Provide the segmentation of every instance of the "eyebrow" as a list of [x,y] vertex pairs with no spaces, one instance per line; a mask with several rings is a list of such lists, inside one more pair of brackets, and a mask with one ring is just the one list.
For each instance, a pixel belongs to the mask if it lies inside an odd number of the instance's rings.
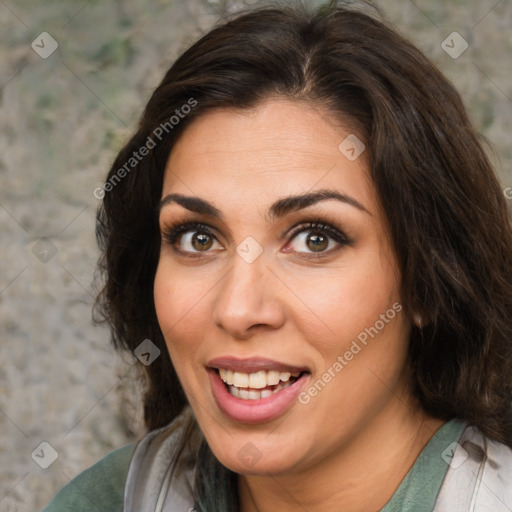
[[[369,211],[358,201],[352,197],[334,190],[324,189],[318,191],[297,195],[282,198],[274,202],[269,209],[267,215],[267,219],[271,222],[276,218],[280,218],[289,213],[306,208],[322,201],[334,199],[354,207],[371,215]],[[199,197],[185,196],[181,194],[169,194],[162,199],[159,204],[159,211],[171,203],[174,202],[193,212],[206,215],[222,221],[224,217],[221,211],[209,202]]]

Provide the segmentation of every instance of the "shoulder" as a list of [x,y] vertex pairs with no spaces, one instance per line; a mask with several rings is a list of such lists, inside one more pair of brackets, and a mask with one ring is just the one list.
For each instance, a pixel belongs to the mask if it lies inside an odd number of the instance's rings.
[[73,510],[73,512],[89,512],[94,509],[103,512],[122,512],[125,482],[131,458],[136,444],[129,444],[110,453],[88,469],[81,473],[58,492],[53,499],[42,512],[60,512]]
[[190,409],[188,408],[168,425],[150,432],[138,442],[131,461],[125,488],[124,512],[139,512],[143,510],[155,510],[159,507],[163,510],[190,510],[194,508],[194,497],[193,492],[196,467],[196,443],[200,443],[202,437],[196,427],[195,419]]
[[447,510],[454,512],[464,512],[470,508],[476,512],[507,512],[512,510],[512,450],[509,446],[492,440],[483,435],[476,427],[468,426],[458,442],[454,444],[454,449],[445,478],[436,503],[436,512],[443,512]]

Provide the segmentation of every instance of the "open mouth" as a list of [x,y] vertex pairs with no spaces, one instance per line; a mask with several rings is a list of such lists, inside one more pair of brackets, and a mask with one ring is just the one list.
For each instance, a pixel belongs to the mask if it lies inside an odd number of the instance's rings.
[[304,374],[309,372],[300,372],[294,373],[272,370],[268,371],[262,370],[257,372],[251,373],[236,372],[221,368],[215,368],[215,370],[224,384],[229,393],[234,397],[246,400],[257,400],[267,398],[292,385]]
[[309,368],[305,366],[295,366],[266,358],[256,357],[240,359],[229,356],[215,358],[208,362],[207,368],[212,392],[214,399],[221,412],[231,420],[240,423],[259,424],[274,420],[283,414],[296,403],[297,397],[312,376]]

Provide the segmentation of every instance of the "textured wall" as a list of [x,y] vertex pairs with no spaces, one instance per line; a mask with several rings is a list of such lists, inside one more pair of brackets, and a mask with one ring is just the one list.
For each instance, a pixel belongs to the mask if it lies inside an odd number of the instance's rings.
[[[130,382],[137,359],[128,357],[123,361],[111,351],[106,330],[91,326],[91,309],[94,293],[92,281],[97,252],[94,236],[94,215],[98,202],[92,191],[101,183],[111,160],[133,128],[147,98],[175,56],[216,19],[216,13],[238,7],[234,2],[189,0],[185,1],[100,0],[0,0],[0,228],[1,232],[0,285],[0,511],[33,511],[41,508],[62,485],[109,451],[133,440],[141,428],[136,387]],[[477,129],[492,143],[496,165],[505,187],[512,184],[512,146],[510,142],[512,119],[512,5],[510,1],[383,0],[378,3],[391,21],[439,65],[461,92]],[[445,44],[452,57],[440,45],[455,30],[464,40],[448,38]],[[46,470],[37,465],[51,462],[54,455],[58,457]],[[459,58],[454,58],[467,41],[468,48]]]

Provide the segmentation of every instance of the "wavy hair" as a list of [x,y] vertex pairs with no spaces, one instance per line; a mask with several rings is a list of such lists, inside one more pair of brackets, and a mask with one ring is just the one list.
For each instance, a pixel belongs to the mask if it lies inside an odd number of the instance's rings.
[[[144,418],[150,431],[169,423],[183,411],[187,401],[168,354],[155,310],[152,288],[160,252],[158,209],[166,163],[177,139],[196,118],[215,108],[251,109],[270,96],[305,101],[326,109],[341,122],[348,125],[366,144],[374,187],[389,226],[393,248],[401,271],[401,298],[408,318],[419,312],[426,321],[422,329],[412,325],[409,354],[413,390],[427,413],[445,419],[458,418],[478,427],[486,436],[512,446],[512,230],[503,192],[456,90],[428,58],[376,16],[334,2],[313,12],[301,6],[268,7],[250,10],[217,25],[183,53],[169,69],[147,103],[135,133],[115,158],[106,182],[110,183],[97,214],[97,237],[102,254],[99,264],[105,283],[96,301],[96,312],[110,325],[114,347],[132,351],[147,337],[161,349],[161,357],[144,369],[148,384],[144,400]],[[146,156],[131,160],[144,145],[148,149]],[[171,118],[187,111],[176,124]]]

